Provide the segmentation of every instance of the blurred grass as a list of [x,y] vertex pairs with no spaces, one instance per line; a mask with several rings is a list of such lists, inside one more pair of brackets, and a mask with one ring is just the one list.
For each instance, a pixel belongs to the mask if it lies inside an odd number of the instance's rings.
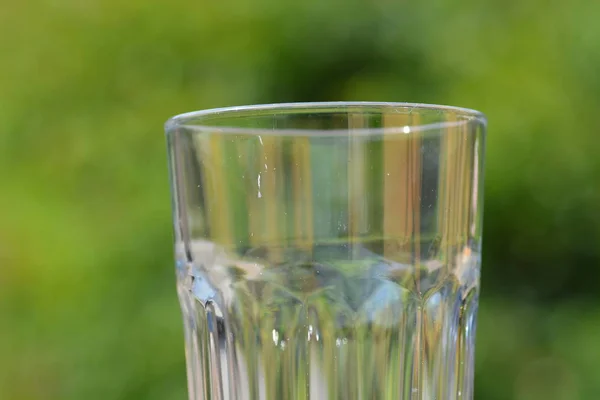
[[600,28],[596,21],[600,5],[585,1],[559,2],[490,0],[485,2],[437,0],[429,3],[312,1],[290,4],[268,0],[232,3],[140,1],[36,1],[3,3],[0,7],[0,171],[0,399],[183,399],[185,388],[182,336],[172,270],[170,210],[162,124],[170,115],[189,110],[227,105],[304,100],[371,100],[443,103],[478,108],[489,116],[483,287],[477,354],[476,399],[590,399],[599,397],[600,333],[600,303],[598,299],[600,240],[600,167],[597,111],[600,106]]

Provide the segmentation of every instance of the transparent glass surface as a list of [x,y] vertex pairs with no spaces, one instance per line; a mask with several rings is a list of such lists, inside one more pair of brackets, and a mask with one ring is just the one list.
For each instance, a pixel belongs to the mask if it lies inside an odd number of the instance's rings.
[[479,288],[482,211],[482,181],[485,117],[474,111],[450,107],[395,103],[308,103],[242,107],[195,112],[175,117],[166,124],[173,198],[178,291],[184,318],[189,391],[190,399],[341,399],[428,399],[472,399],[475,325]]

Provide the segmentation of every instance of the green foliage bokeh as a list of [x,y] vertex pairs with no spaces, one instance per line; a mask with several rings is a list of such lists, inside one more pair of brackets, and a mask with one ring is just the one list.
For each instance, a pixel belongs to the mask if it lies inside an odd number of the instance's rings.
[[477,344],[476,399],[481,400],[600,399],[600,289],[600,162],[598,141],[600,98],[600,26],[596,22],[600,3],[578,0],[564,2],[500,0],[452,2],[333,1],[289,3],[272,0],[223,2],[138,0],[120,1],[33,1],[4,3],[0,8],[0,267],[0,399],[22,400],[37,399],[185,399],[183,339],[172,268],[170,203],[162,124],[169,116],[194,109],[231,105],[288,101],[369,100],[440,103],[476,108],[486,112],[490,123],[487,150],[483,280]]

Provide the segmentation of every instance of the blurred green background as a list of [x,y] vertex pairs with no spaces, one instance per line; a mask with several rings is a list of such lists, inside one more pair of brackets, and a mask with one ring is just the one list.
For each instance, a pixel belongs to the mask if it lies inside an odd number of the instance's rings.
[[487,155],[483,282],[477,345],[476,400],[571,400],[600,398],[600,118],[600,3],[583,0],[564,1],[518,0],[401,2],[388,0],[284,2],[273,0],[223,2],[138,0],[32,0],[0,3],[0,343],[0,400],[184,399],[186,395],[182,327],[176,295],[171,243],[171,217],[162,122],[175,113],[219,106],[286,101],[355,100],[407,101],[449,104],[482,109],[489,117]]

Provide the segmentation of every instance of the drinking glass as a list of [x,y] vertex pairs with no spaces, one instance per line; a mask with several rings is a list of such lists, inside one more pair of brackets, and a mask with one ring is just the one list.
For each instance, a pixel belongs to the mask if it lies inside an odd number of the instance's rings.
[[485,118],[476,111],[453,107],[402,103],[346,103],[300,103],[237,107],[194,112],[174,117],[166,123],[174,218],[177,285],[184,321],[189,396],[191,400],[267,399],[274,400],[319,399],[383,399],[440,400],[473,399],[474,338],[479,289]]

